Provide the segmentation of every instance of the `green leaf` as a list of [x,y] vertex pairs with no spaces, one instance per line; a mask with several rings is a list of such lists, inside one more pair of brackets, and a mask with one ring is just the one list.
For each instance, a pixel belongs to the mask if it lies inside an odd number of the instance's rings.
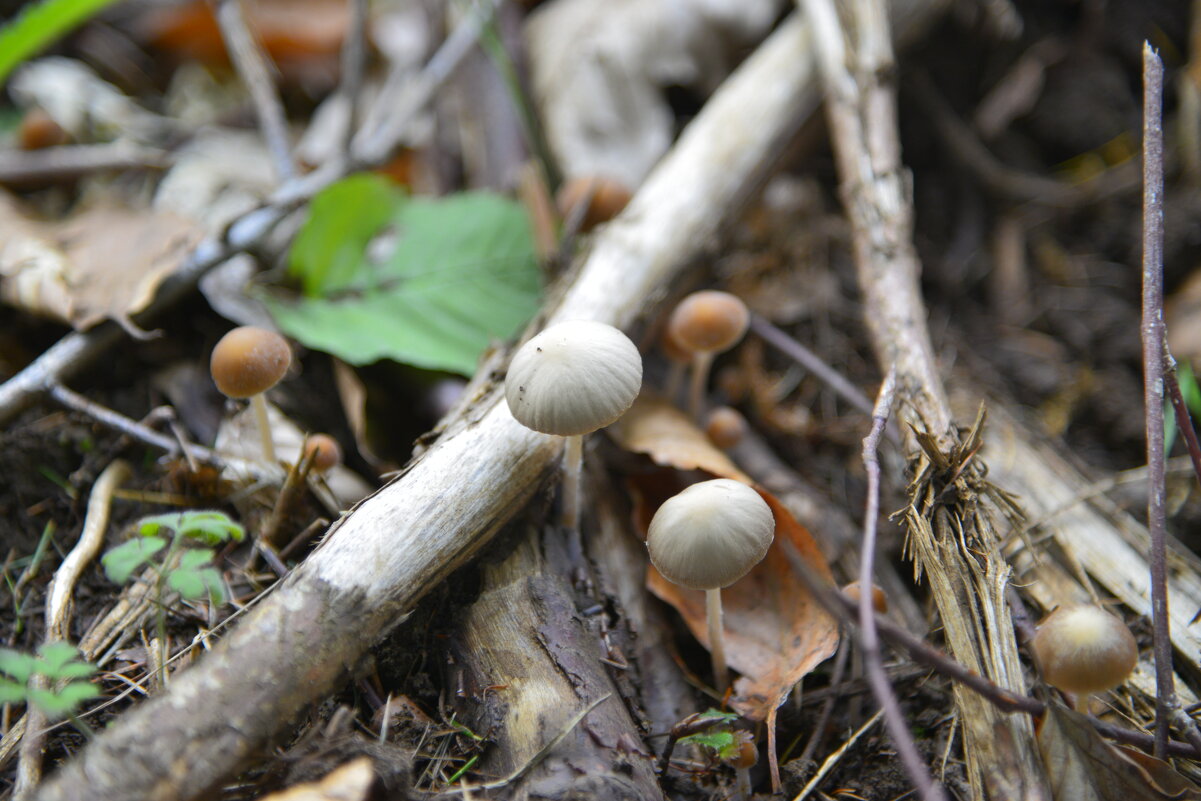
[[20,702],[25,700],[27,696],[27,689],[24,683],[20,684],[6,679],[0,679],[0,704]]
[[36,670],[39,674],[52,678],[63,678],[61,671],[71,662],[78,659],[79,653],[77,649],[68,643],[59,641],[42,645],[38,650],[40,658]]
[[196,600],[204,597],[206,593],[205,581],[198,571],[192,569],[178,568],[169,574],[167,580],[168,586],[175,590],[184,598],[188,600]]
[[197,573],[203,582],[208,594],[210,601],[213,605],[220,605],[225,603],[226,599],[225,586],[220,572],[213,568],[208,568],[197,571]]
[[214,511],[185,512],[185,520],[182,524],[180,531],[184,536],[201,541],[208,545],[218,545],[232,539],[240,542],[244,537],[244,530],[242,526],[232,520],[224,512]]
[[[329,242],[325,238],[347,229],[345,221],[332,223],[322,219],[330,204],[316,203],[290,255],[290,272],[305,289],[319,294],[288,301],[268,296],[264,300],[280,328],[309,347],[330,353],[358,366],[387,358],[424,368],[472,375],[480,355],[492,341],[510,338],[539,308],[540,282],[528,219],[519,203],[485,192],[463,193],[442,198],[405,198],[376,176],[355,176],[326,190],[351,209],[375,208],[354,226],[346,242]],[[392,249],[376,258],[368,251],[368,228]],[[389,215],[381,213],[382,198],[390,198]],[[336,261],[331,268],[322,258]],[[347,253],[353,243],[353,260]]]
[[0,30],[0,82],[6,79],[15,67],[99,12],[116,0],[45,0],[26,6],[22,13]]
[[154,555],[166,545],[166,540],[156,536],[148,536],[141,539],[131,540],[110,550],[101,560],[107,577],[115,583],[122,584],[126,582],[135,570],[152,559]]
[[25,684],[37,669],[37,659],[31,655],[8,648],[0,648],[0,670],[10,676],[18,683]]
[[191,511],[170,513],[144,518],[138,525],[138,533],[142,536],[154,536],[165,528],[173,532],[178,532],[181,536],[201,541],[209,545],[216,545],[230,540],[241,541],[244,537],[244,528],[232,520],[224,512],[208,510],[193,510]]
[[102,694],[100,690],[88,682],[71,682],[59,690],[30,689],[28,694],[29,700],[48,715],[57,716],[63,715],[73,712],[84,701]]
[[678,743],[685,744],[689,743],[706,746],[719,754],[725,749],[727,749],[736,742],[733,733],[728,730],[719,730],[700,733],[681,738]]
[[399,187],[382,176],[365,173],[351,176],[330,186],[315,197],[310,205],[309,219],[295,240],[290,256],[290,273],[300,279],[303,292],[308,297],[320,297],[350,287],[360,275],[361,264],[368,246],[392,216],[405,197]]

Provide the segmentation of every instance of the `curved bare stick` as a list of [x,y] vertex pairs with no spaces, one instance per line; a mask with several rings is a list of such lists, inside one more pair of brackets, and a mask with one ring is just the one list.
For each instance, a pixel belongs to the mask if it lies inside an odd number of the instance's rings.
[[[358,505],[332,529],[324,544],[210,653],[159,696],[126,714],[41,788],[37,799],[196,797],[220,782],[272,733],[338,682],[373,642],[399,622],[423,594],[465,562],[528,502],[553,471],[560,447],[554,438],[529,431],[512,419],[492,375],[503,366],[499,357],[480,369],[470,401],[452,417],[433,446],[391,484]],[[719,89],[619,218],[604,230],[548,320],[593,319],[628,328],[664,292],[669,281],[700,254],[755,186],[816,99],[808,62],[796,55],[805,51],[806,25],[796,18],[788,21]]]

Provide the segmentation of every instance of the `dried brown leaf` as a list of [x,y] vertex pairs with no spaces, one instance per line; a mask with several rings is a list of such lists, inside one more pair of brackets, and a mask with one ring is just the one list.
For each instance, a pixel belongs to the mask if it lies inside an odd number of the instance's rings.
[[1179,801],[1201,799],[1201,789],[1174,770],[1166,763],[1131,749],[1115,746],[1102,739],[1091,725],[1079,714],[1057,703],[1051,703],[1038,731],[1038,743],[1056,801]]
[[749,484],[753,481],[734,464],[726,454],[714,445],[689,416],[672,404],[659,398],[642,395],[622,418],[606,430],[624,450],[648,455],[656,464],[680,470],[703,470],[718,477],[735,479]]
[[131,210],[114,206],[96,206],[59,222],[40,222],[25,214],[13,197],[0,195],[0,300],[30,312],[66,322],[83,331],[106,318],[125,319],[148,306],[161,282],[177,268],[203,234],[196,224],[169,213]]
[[365,801],[371,788],[374,777],[371,758],[363,756],[347,763],[333,771],[319,781],[300,784],[264,797],[259,801]]

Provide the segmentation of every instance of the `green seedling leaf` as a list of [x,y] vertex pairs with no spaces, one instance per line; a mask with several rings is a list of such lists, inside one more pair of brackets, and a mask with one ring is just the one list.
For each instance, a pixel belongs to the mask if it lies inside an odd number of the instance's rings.
[[138,524],[138,533],[142,536],[154,536],[165,528],[184,537],[197,540],[209,545],[217,545],[232,539],[240,542],[244,537],[244,528],[232,520],[224,513],[219,511],[200,510],[158,515],[145,518]]
[[219,572],[210,565],[215,553],[208,549],[193,549],[184,552],[181,557],[179,566],[168,575],[167,584],[187,600],[197,600],[207,595],[216,603],[224,602],[224,586]]
[[168,575],[167,582],[168,586],[176,591],[184,598],[190,600],[196,600],[204,597],[206,588],[204,581],[197,571],[193,570],[178,569],[173,571]]
[[736,743],[733,733],[728,730],[718,730],[690,735],[679,740],[679,744],[692,744],[701,745],[711,749],[720,755],[723,749],[728,749]]
[[[327,352],[358,366],[386,358],[420,367],[470,375],[490,342],[510,338],[532,315],[539,305],[540,283],[528,220],[521,206],[501,196],[483,192],[463,193],[442,198],[408,198],[380,176],[358,175],[324,190],[339,203],[314,202],[311,214],[290,254],[289,273],[304,288],[305,296],[291,300],[263,298],[280,329],[309,347]],[[342,209],[372,209],[351,222]],[[346,231],[347,240],[328,241]],[[377,207],[386,202],[387,216]]]
[[102,559],[102,564],[109,580],[119,584],[125,583],[135,570],[152,559],[156,553],[166,546],[166,539],[155,536],[145,536],[141,539],[131,540],[110,550]]
[[308,220],[296,239],[291,252],[291,273],[300,279],[304,295],[311,298],[319,298],[351,287],[361,275],[361,265],[368,246],[389,220],[406,197],[399,187],[377,175],[365,173],[351,176],[331,186],[316,196],[311,203]]
[[0,704],[19,702],[25,700],[27,693],[27,689],[25,685],[5,679],[0,679]]
[[44,0],[26,6],[21,14],[0,29],[0,82],[6,79],[15,67],[108,6],[116,0]]
[[0,670],[22,685],[26,684],[37,668],[37,659],[31,655],[3,647],[0,651]]
[[71,682],[59,690],[33,689],[28,689],[28,700],[37,706],[48,715],[59,716],[74,712],[84,701],[102,694],[98,688],[87,682]]
[[220,573],[217,569],[210,567],[197,571],[198,574],[205,586],[211,603],[215,605],[220,605],[226,602],[225,586]]
[[91,675],[97,669],[89,664],[79,660],[79,653],[76,648],[68,643],[60,641],[43,645],[38,650],[40,657],[36,666],[36,672],[51,679],[80,678]]

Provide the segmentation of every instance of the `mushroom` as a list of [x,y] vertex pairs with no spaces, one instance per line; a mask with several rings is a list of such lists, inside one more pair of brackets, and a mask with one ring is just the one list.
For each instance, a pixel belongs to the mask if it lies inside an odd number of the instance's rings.
[[342,458],[341,448],[335,439],[328,434],[318,433],[309,436],[305,441],[302,451],[302,458],[307,457],[311,459],[312,469],[319,473],[325,473],[340,463]]
[[721,406],[711,411],[705,419],[705,432],[711,442],[720,449],[727,450],[734,448],[739,444],[748,431],[748,425],[744,416],[734,408],[727,406]]
[[651,521],[646,541],[651,561],[660,573],[675,584],[706,591],[708,634],[715,686],[723,693],[728,685],[728,670],[725,656],[720,590],[740,579],[764,558],[774,538],[775,520],[770,507],[752,487],[732,479],[716,479],[693,484],[662,504]]
[[714,356],[731,348],[743,338],[749,325],[749,313],[746,306],[739,298],[726,292],[707,290],[694,293],[684,298],[673,311],[668,322],[668,334],[680,347],[693,352],[693,371],[689,399],[689,407],[693,417],[699,419],[704,388]]
[[1138,648],[1133,636],[1123,621],[1095,604],[1060,606],[1040,624],[1031,643],[1031,648],[1045,681],[1067,693],[1080,696],[1075,706],[1086,707],[1088,695],[1107,691],[1118,686],[1130,675],[1138,661]]
[[273,464],[276,460],[268,418],[264,393],[280,381],[291,364],[291,351],[285,339],[275,332],[251,326],[243,326],[229,331],[217,344],[212,353],[210,364],[211,374],[218,390],[228,397],[235,399],[251,398],[262,442],[264,458]]
[[514,354],[506,378],[506,399],[513,417],[524,426],[538,432],[566,437],[561,523],[573,531],[579,526],[579,485],[584,435],[615,422],[630,407],[640,391],[642,378],[642,359],[635,344],[619,330],[607,324],[591,321],[569,321],[554,325],[531,338]]
[[[886,614],[889,608],[887,597],[882,588],[872,583],[871,588],[871,603],[875,613]],[[842,588],[842,592],[857,605],[861,602],[861,583],[857,580],[849,583]]]

